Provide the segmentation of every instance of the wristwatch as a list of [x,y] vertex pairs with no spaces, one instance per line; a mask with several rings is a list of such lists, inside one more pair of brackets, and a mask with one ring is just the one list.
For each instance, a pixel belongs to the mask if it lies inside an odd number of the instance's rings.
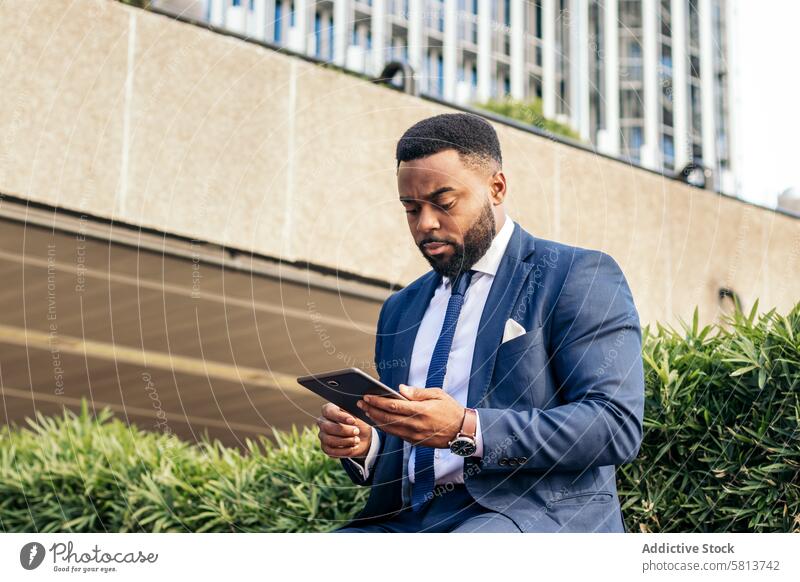
[[477,426],[477,414],[476,410],[469,408],[465,408],[464,415],[459,433],[448,443],[451,453],[464,457],[472,456],[477,450],[476,432]]

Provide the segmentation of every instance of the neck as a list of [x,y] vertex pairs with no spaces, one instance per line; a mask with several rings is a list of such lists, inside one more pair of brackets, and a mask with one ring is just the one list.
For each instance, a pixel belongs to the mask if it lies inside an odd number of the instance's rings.
[[502,212],[495,216],[495,231],[496,229],[495,236],[496,236],[505,224],[507,218],[504,212]]

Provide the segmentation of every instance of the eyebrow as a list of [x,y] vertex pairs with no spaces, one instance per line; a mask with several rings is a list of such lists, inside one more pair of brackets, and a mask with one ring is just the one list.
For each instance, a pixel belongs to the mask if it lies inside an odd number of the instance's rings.
[[[424,195],[422,198],[431,200],[436,198],[445,193],[456,190],[455,188],[448,186],[444,186],[429,193]],[[411,202],[415,202],[418,200],[416,198],[404,197],[400,196],[400,203]]]

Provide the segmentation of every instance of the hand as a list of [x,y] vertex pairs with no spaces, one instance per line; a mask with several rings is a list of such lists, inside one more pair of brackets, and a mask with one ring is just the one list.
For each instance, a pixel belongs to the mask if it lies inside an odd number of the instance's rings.
[[366,457],[371,444],[372,430],[368,424],[335,405],[327,402],[322,408],[322,416],[316,420],[319,428],[319,437],[322,449],[328,456],[336,458],[347,457]]
[[465,408],[440,388],[421,388],[411,387],[401,384],[400,393],[411,401],[409,402],[387,397],[365,395],[363,400],[358,400],[358,406],[386,432],[398,436],[407,442],[438,448],[449,448],[449,443],[459,432],[464,418]]

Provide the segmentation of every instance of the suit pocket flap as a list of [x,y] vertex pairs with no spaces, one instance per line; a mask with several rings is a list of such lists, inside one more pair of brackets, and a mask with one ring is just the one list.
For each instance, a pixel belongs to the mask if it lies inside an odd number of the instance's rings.
[[611,491],[586,491],[584,492],[574,493],[569,495],[551,500],[549,504],[558,506],[567,505],[583,505],[591,503],[605,503],[609,502],[613,499],[614,495]]
[[504,358],[521,352],[533,346],[543,342],[543,328],[540,326],[524,334],[501,344],[497,355],[498,359]]

